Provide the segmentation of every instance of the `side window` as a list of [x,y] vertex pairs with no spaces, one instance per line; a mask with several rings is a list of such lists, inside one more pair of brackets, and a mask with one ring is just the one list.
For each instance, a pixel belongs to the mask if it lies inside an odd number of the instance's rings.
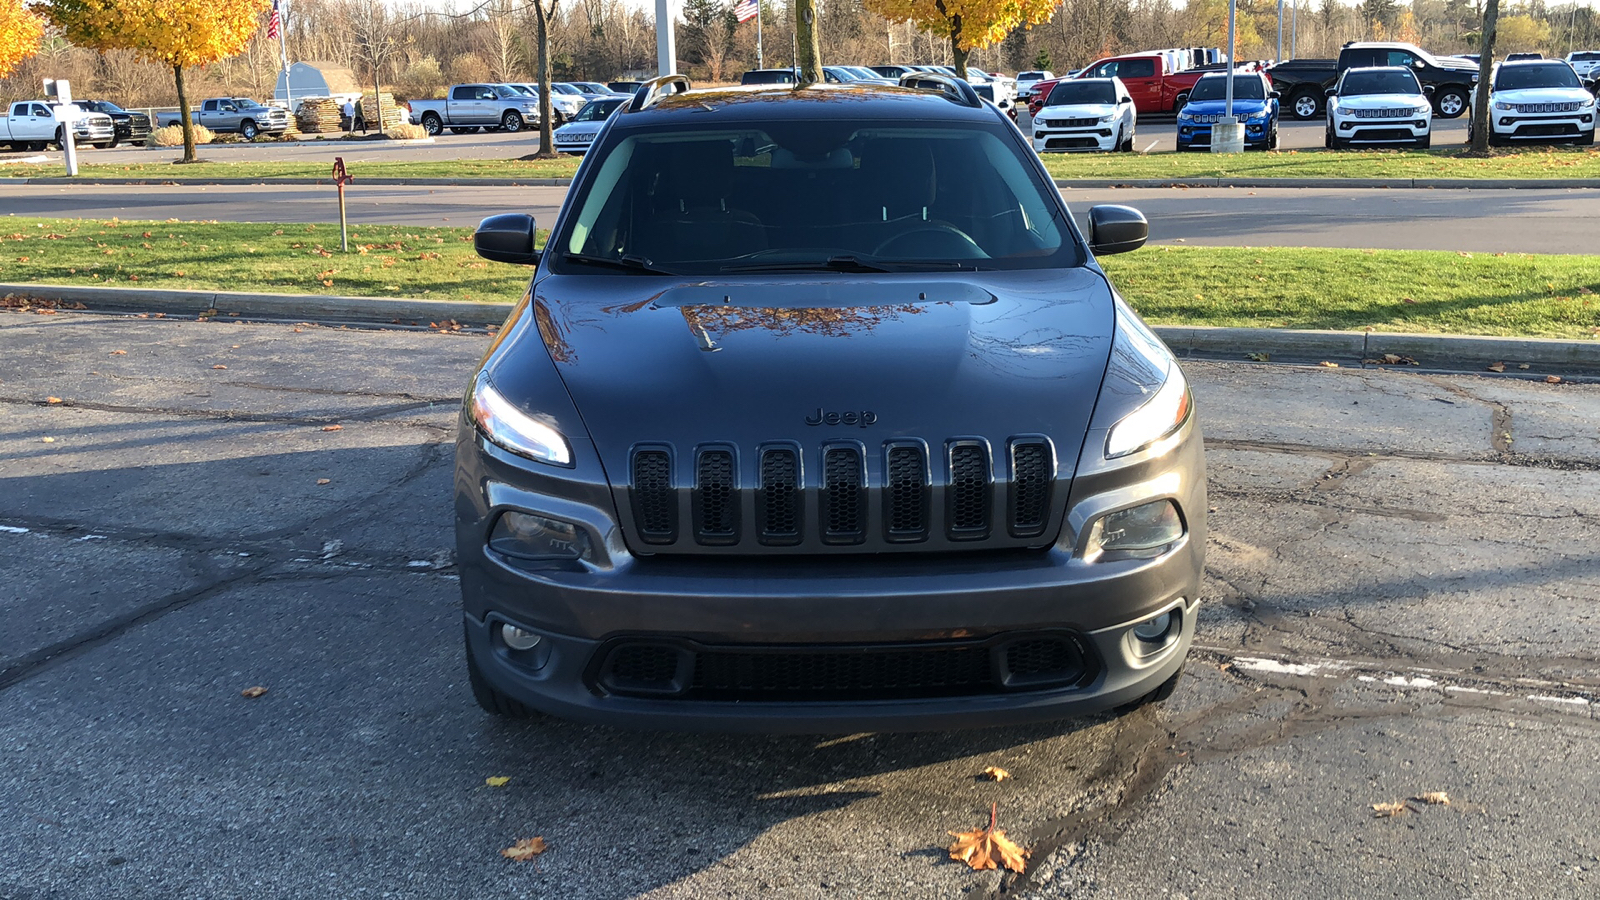
[[1126,60],[1117,74],[1123,78],[1147,78],[1155,76],[1155,61],[1151,59]]
[[480,88],[478,92],[477,99],[482,100],[493,100],[497,99],[497,95],[492,89],[486,88]]
[[1119,62],[1113,61],[1105,63],[1098,67],[1091,73],[1091,77],[1112,77],[1118,75]]
[[28,114],[37,117],[49,118],[50,114],[48,108],[40,104],[32,104],[31,110]]
[[1387,65],[1396,66],[1400,66],[1410,68],[1416,60],[1409,52],[1401,50],[1389,50],[1387,53]]
[[472,86],[457,86],[451,93],[450,99],[455,100],[468,100],[473,99],[473,92],[474,90]]

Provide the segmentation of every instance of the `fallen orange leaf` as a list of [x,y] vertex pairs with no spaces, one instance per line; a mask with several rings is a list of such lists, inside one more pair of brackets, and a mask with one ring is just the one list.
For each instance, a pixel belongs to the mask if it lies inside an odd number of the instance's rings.
[[957,840],[949,849],[950,858],[965,863],[974,870],[992,870],[1001,866],[1017,873],[1023,873],[1029,852],[1005,837],[1005,831],[996,827],[997,805],[991,804],[991,826],[966,832],[950,832]]
[[1547,375],[1545,379],[1546,383],[1553,384],[1558,384],[1562,382],[1562,378],[1557,375]]
[[62,404],[63,400],[58,397],[51,396],[46,398],[46,403],[52,405]]
[[1487,370],[1492,372],[1501,373],[1505,371],[1505,362],[1496,362],[1487,366]]
[[1010,773],[1005,769],[994,766],[991,766],[984,769],[982,773],[985,777],[992,781],[998,782],[1003,781],[1012,777]]
[[228,369],[226,365],[219,364],[211,366],[213,370],[223,370]]
[[316,484],[320,486],[322,485],[326,485],[331,483],[331,479],[325,478],[317,479]]
[[242,691],[241,694],[244,698],[255,699],[265,695],[269,690],[263,686],[252,686]]
[[540,835],[532,838],[522,839],[512,846],[501,851],[501,855],[509,859],[520,861],[531,861],[547,850],[547,846],[545,841]]
[[321,430],[325,432],[334,432],[342,430],[343,426],[339,424],[331,424],[323,427]]

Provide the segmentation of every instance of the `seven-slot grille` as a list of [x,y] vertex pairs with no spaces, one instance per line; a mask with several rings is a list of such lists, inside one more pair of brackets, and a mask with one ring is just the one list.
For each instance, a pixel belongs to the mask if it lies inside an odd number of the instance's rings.
[[817,553],[825,546],[920,544],[931,550],[951,543],[1026,546],[1043,536],[1051,520],[1055,462],[1052,444],[1041,436],[1011,438],[996,454],[987,441],[973,438],[953,439],[931,450],[925,441],[895,438],[875,448],[853,441],[832,442],[809,448],[787,443],[761,444],[747,460],[734,445],[700,445],[683,459],[666,445],[641,445],[633,451],[627,505],[632,515],[631,531],[644,544],[659,547],[740,547],[749,552],[788,547]]
[[1099,119],[1095,117],[1079,117],[1075,118],[1054,118],[1045,120],[1044,125],[1049,128],[1075,128],[1090,127],[1099,123]]
[[1523,103],[1514,105],[1517,112],[1522,113],[1544,113],[1577,112],[1581,107],[1581,102],[1547,102],[1545,103]]
[[1417,114],[1414,107],[1406,107],[1404,108],[1356,109],[1352,111],[1354,118],[1366,119],[1414,118]]

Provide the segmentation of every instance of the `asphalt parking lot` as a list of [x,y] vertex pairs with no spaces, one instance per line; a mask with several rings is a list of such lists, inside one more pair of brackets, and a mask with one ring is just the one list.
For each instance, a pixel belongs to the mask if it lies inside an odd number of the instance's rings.
[[[1594,896],[1599,892],[1600,668],[1593,641],[1600,590],[1600,387],[1527,377],[1189,361],[1207,435],[1212,531],[1198,645],[1176,697],[1162,708],[1035,727],[953,733],[772,738],[638,733],[548,720],[512,724],[482,715],[466,690],[447,501],[456,402],[486,335],[1,311],[0,325],[0,751],[0,898],[241,897],[1149,897]],[[1009,834],[1034,851],[1026,877],[971,872],[946,858],[947,832],[984,825],[992,802]],[[550,845],[536,863],[508,862],[498,851],[533,835]],[[1438,792],[1450,800],[1379,818],[1371,806]],[[978,780],[991,764],[1015,776],[999,784]]]

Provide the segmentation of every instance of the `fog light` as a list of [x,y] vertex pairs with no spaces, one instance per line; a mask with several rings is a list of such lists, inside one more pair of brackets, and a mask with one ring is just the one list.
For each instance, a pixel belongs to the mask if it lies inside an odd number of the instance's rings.
[[529,561],[592,560],[593,555],[587,532],[575,524],[530,513],[505,512],[497,521],[489,540],[490,549],[507,557]]
[[1096,521],[1091,530],[1089,546],[1091,552],[1134,551],[1158,551],[1177,540],[1184,534],[1184,526],[1175,503],[1170,500],[1160,500],[1105,515]]
[[1142,641],[1154,643],[1162,641],[1166,636],[1170,628],[1172,619],[1170,612],[1165,612],[1157,616],[1136,625],[1133,630],[1133,634]]
[[540,635],[509,624],[502,624],[501,629],[501,638],[508,648],[517,651],[525,651],[530,650],[539,645],[542,639]]

